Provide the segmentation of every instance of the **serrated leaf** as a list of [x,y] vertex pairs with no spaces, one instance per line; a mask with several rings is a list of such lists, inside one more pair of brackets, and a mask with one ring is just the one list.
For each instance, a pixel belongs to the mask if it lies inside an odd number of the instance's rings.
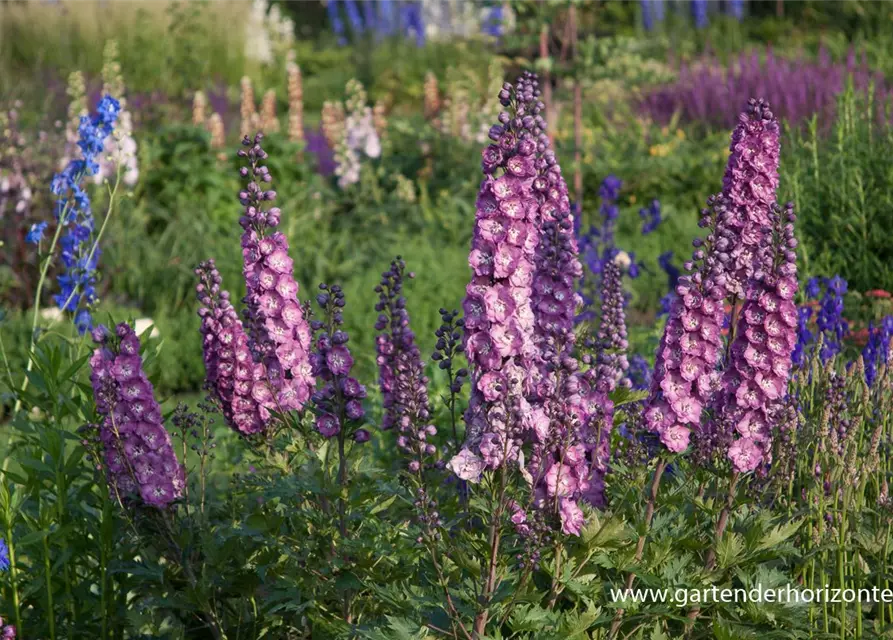
[[762,551],[776,547],[796,533],[802,525],[804,521],[803,519],[799,519],[778,525],[769,532],[765,534],[755,548],[756,552]]

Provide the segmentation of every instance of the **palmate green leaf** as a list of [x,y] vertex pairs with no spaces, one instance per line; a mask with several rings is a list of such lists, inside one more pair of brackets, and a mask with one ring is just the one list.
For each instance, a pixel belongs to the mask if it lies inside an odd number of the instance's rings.
[[656,622],[652,628],[649,640],[669,640],[669,638],[662,628],[660,622]]
[[722,539],[717,546],[717,560],[719,567],[726,568],[733,566],[739,558],[743,557],[744,549],[744,543],[742,537],[738,534],[734,532],[726,532]]
[[800,528],[805,520],[803,519],[796,519],[789,522],[780,524],[774,527],[771,531],[764,535],[753,551],[759,552],[776,547],[794,535]]

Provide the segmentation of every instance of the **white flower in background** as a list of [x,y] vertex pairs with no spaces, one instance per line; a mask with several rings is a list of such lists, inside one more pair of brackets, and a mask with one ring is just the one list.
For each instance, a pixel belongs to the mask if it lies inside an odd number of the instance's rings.
[[54,324],[62,319],[64,314],[60,308],[54,306],[45,308],[40,311],[40,315],[41,319],[46,321],[50,324]]
[[614,262],[624,270],[628,270],[632,262],[630,257],[628,253],[624,251],[618,251],[614,258]]
[[99,171],[92,177],[95,183],[100,184],[106,181],[115,182],[118,177],[118,166],[121,168],[120,177],[125,186],[132,187],[138,182],[139,174],[137,152],[137,144],[133,136],[133,126],[131,114],[127,108],[126,92],[118,56],[118,48],[115,40],[110,40],[106,45],[104,53],[105,60],[102,73],[103,79],[103,93],[110,95],[118,100],[121,108],[115,128],[111,136],[107,137],[104,144],[104,150],[99,159]]
[[336,173],[340,187],[345,188],[359,181],[361,168],[361,155],[371,159],[380,157],[382,150],[380,138],[374,126],[374,115],[367,103],[365,90],[359,81],[351,79],[346,88],[348,96],[345,110],[347,114],[343,127],[343,136],[336,149]]
[[137,335],[140,336],[152,326],[152,330],[148,337],[155,338],[160,337],[160,333],[151,318],[139,318],[134,321],[134,330]]
[[254,0],[252,4],[246,24],[245,47],[245,56],[248,60],[252,60],[267,64],[273,62],[273,51],[267,21],[267,0]]

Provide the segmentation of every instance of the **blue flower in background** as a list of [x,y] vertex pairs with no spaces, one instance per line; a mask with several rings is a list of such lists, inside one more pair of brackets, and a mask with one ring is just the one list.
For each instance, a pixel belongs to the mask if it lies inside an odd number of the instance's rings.
[[84,177],[95,174],[99,167],[97,158],[103,150],[105,140],[112,132],[120,110],[119,102],[106,94],[99,102],[95,115],[82,117],[79,127],[79,146],[84,158],[72,160],[51,182],[51,192],[56,195],[55,214],[58,224],[65,230],[59,241],[64,271],[58,276],[59,292],[53,297],[60,310],[75,312],[75,323],[82,334],[91,328],[90,315],[86,308],[96,301],[96,269],[101,251],[92,241],[95,228],[89,197],[82,185]]
[[497,5],[491,8],[485,21],[482,27],[483,32],[488,35],[497,38],[502,35],[503,19],[503,8],[501,5]]
[[869,323],[869,339],[862,352],[865,369],[866,382],[871,386],[877,375],[878,369],[881,364],[888,364],[888,359],[890,343],[893,338],[893,316],[886,316],[877,327]]
[[648,207],[640,209],[639,214],[643,221],[642,232],[643,235],[647,235],[656,229],[660,224],[662,220],[662,215],[660,202],[655,199],[650,204]]
[[801,306],[798,310],[797,342],[792,355],[792,361],[795,366],[802,366],[806,360],[806,353],[808,346],[814,341],[814,336],[809,327],[809,323],[812,317],[813,312],[811,308],[807,306]]
[[422,47],[425,43],[425,30],[420,3],[416,2],[408,2],[401,4],[401,21],[404,32],[407,36],[415,38],[417,46]]
[[327,4],[327,13],[333,30],[336,35],[337,39],[339,45],[346,45],[347,43],[345,28],[344,23],[341,18],[339,10],[339,3],[335,0],[330,0]]
[[355,34],[361,34],[364,30],[365,26],[361,15],[357,7],[355,0],[341,0],[347,16],[350,27]]
[[646,359],[641,354],[633,354],[629,360],[629,366],[627,374],[635,390],[645,390],[649,388],[651,383],[652,371]]
[[9,570],[10,564],[9,550],[5,539],[0,538],[0,572],[5,572]]
[[815,299],[820,295],[821,287],[819,279],[816,277],[814,277],[809,279],[805,288],[805,294],[808,299]]
[[603,200],[615,201],[619,198],[619,194],[623,184],[623,181],[611,173],[603,181],[599,189],[599,197]]
[[817,319],[817,325],[824,338],[823,346],[820,355],[822,362],[825,363],[842,350],[842,341],[849,329],[849,325],[843,317],[844,304],[843,297],[847,291],[848,286],[846,280],[836,275],[832,278],[824,280],[825,291],[821,301]]
[[652,10],[652,0],[640,0],[640,5],[641,9],[643,26],[646,31],[653,31],[655,24],[655,18],[654,13]]
[[744,16],[744,0],[727,0],[727,8],[729,15],[733,16],[736,20],[741,21]]
[[30,244],[39,244],[39,243],[43,237],[45,231],[48,224],[46,221],[32,224],[26,236],[26,242]]
[[695,22],[695,26],[700,29],[704,28],[708,26],[708,4],[707,0],[692,0],[692,13]]

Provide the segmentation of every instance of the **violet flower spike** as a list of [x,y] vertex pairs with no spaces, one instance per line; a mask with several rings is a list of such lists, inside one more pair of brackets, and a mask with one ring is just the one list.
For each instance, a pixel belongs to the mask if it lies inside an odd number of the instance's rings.
[[261,185],[270,183],[272,179],[267,167],[261,164],[268,156],[260,145],[264,135],[259,133],[251,140],[247,137],[241,142],[246,149],[239,150],[239,156],[248,159],[248,165],[240,168],[240,176],[249,179],[245,189],[239,193],[239,199],[245,208],[240,223],[244,230],[242,237],[243,269],[247,290],[244,315],[250,345],[255,361],[264,364],[268,381],[275,391],[277,404],[283,411],[303,409],[315,385],[310,363],[311,332],[297,296],[298,286],[293,275],[293,265],[286,236],[278,231],[270,232],[280,223],[281,211],[275,207],[264,209],[264,203],[275,201],[276,191],[264,190]]
[[166,508],[182,496],[185,485],[185,472],[175,455],[169,434],[162,423],[160,407],[154,396],[154,390],[142,367],[139,338],[129,324],[122,323],[116,326],[115,334],[97,328],[93,335],[101,340],[90,359],[91,371],[91,383],[98,413],[103,417],[99,437],[103,452],[103,459],[110,490],[121,499],[136,497],[149,506],[161,509]]

